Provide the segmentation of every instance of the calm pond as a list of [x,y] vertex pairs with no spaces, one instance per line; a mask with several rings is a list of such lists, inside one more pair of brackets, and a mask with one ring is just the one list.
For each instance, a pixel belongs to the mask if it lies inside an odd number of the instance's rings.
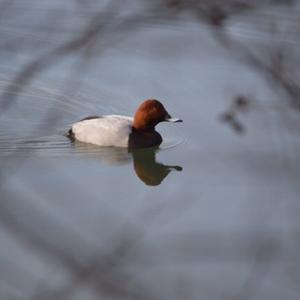
[[[237,54],[236,46],[228,45],[217,28],[197,19],[190,10],[165,15],[142,2],[132,1],[133,6],[106,1],[49,1],[1,1],[0,41],[0,180],[1,195],[0,214],[0,299],[274,299],[299,299],[300,254],[299,225],[299,129],[300,113],[286,106],[279,91],[258,71]],[[157,128],[164,140],[160,148],[129,152],[125,149],[99,147],[71,141],[64,136],[71,124],[89,115],[120,114],[132,116],[140,103],[147,98],[159,99],[172,116],[183,119],[183,123],[162,123]],[[265,44],[270,41],[268,19],[272,15],[268,9],[262,8],[259,14],[251,11],[231,18],[224,28],[233,40],[266,55]],[[246,130],[237,133],[220,116],[229,109],[237,95],[245,95],[254,101],[238,117]],[[295,3],[294,15],[289,22],[299,25],[299,12]],[[273,13],[280,19],[288,8],[279,6]],[[300,43],[287,41],[292,49]],[[82,34],[90,35],[91,40],[87,43]],[[98,11],[104,14],[95,18]]]

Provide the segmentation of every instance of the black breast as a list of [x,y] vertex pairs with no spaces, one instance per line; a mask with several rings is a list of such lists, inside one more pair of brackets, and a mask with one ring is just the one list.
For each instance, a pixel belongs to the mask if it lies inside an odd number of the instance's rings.
[[158,132],[154,131],[145,132],[137,131],[133,130],[129,137],[128,146],[128,148],[146,148],[158,146],[160,145],[162,141],[162,137],[161,136]]

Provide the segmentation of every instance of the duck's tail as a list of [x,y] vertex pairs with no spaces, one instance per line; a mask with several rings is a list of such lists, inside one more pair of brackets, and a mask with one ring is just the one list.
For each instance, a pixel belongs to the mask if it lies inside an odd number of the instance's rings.
[[67,132],[65,132],[64,136],[68,137],[71,141],[74,141],[75,139],[75,135],[71,127]]

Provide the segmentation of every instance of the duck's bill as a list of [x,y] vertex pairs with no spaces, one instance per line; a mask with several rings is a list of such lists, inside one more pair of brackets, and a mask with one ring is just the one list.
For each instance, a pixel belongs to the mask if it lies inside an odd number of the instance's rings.
[[176,123],[179,122],[183,122],[183,120],[182,119],[174,118],[166,118],[165,121],[170,122]]

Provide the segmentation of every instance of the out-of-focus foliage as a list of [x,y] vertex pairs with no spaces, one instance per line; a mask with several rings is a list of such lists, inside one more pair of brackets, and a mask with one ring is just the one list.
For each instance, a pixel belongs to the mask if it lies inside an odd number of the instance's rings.
[[[299,299],[299,257],[298,224],[291,231],[295,245],[285,244],[285,238],[277,233],[254,232],[246,236],[241,232],[233,232],[230,238],[217,232],[199,233],[197,227],[188,234],[176,234],[158,240],[151,238],[151,229],[157,223],[177,219],[188,209],[193,210],[193,204],[188,195],[184,201],[172,203],[171,207],[164,205],[149,205],[131,216],[131,221],[121,219],[117,212],[106,209],[99,221],[99,236],[111,231],[104,245],[95,240],[95,235],[88,236],[79,224],[71,225],[48,207],[34,201],[10,201],[10,195],[5,193],[5,183],[14,176],[32,153],[26,150],[20,158],[16,146],[1,163],[0,178],[1,197],[7,201],[0,201],[0,224],[5,233],[14,239],[13,246],[16,256],[20,255],[16,249],[21,244],[34,256],[41,258],[44,263],[33,266],[33,270],[23,270],[21,265],[15,265],[13,257],[0,271],[0,291],[5,299],[152,299],[174,299],[176,294],[178,299],[209,299],[206,292],[224,299],[254,299],[273,263],[289,262],[287,282],[293,287],[294,299]],[[279,99],[261,99],[259,95],[248,94],[235,87],[233,99],[220,118],[238,133],[246,132],[247,128],[243,121],[247,114],[272,110],[300,112],[299,46],[300,42],[300,9],[297,1],[270,0],[260,1],[219,0],[211,1],[198,0],[108,1],[83,0],[51,1],[48,8],[43,9],[44,1],[29,0],[21,1],[0,1],[0,64],[10,60],[19,62],[7,70],[5,84],[1,85],[0,117],[17,104],[21,93],[40,76],[75,55],[78,67],[72,79],[62,86],[74,96],[85,71],[106,50],[112,48],[117,41],[128,38],[132,30],[143,27],[192,21],[197,27],[206,26],[220,46],[231,52],[233,58],[244,63],[246,67],[257,72],[263,82],[278,91]],[[220,295],[214,293],[215,285],[222,285],[223,279],[210,278],[209,268],[202,295],[197,294],[189,271],[201,261],[204,269],[207,262],[222,263],[237,261],[242,263],[246,260],[253,263],[249,277],[240,290]],[[147,268],[155,272],[155,268],[164,264],[174,269],[174,288],[179,289],[171,296],[156,281],[155,275],[146,275],[142,272]],[[240,24],[262,32],[262,38],[249,44],[231,34],[234,24]],[[62,115],[54,109],[45,114],[43,126],[51,130]],[[53,267],[50,273],[51,281],[46,278],[40,280],[33,291],[29,288],[45,265]],[[160,163],[161,180],[153,179],[153,185],[160,183],[170,170]],[[24,35],[20,27],[13,28],[13,19],[30,28]],[[65,180],[70,190],[81,184],[73,181],[69,177]],[[34,221],[27,223],[22,218],[31,214],[35,215]],[[29,37],[37,33],[45,37],[33,40]],[[274,299],[282,299],[281,295],[277,296],[274,286]],[[144,175],[141,165],[139,176]],[[88,190],[83,197],[88,199]],[[164,249],[173,249],[170,254]],[[27,293],[19,292],[18,287]],[[135,164],[139,162],[136,155]],[[85,222],[90,220],[86,215]]]

